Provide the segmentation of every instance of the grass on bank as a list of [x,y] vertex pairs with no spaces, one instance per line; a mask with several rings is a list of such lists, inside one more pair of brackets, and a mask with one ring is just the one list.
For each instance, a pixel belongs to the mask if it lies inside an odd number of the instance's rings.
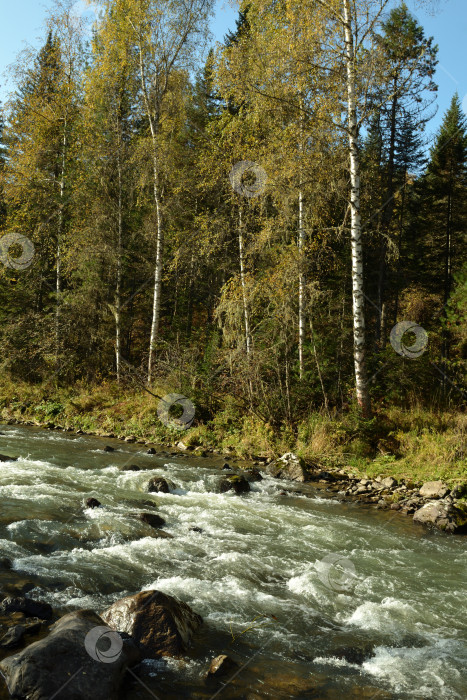
[[[223,408],[206,421],[195,421],[189,430],[180,431],[164,426],[157,416],[158,399],[141,390],[123,389],[110,382],[91,387],[83,384],[65,388],[54,388],[49,385],[34,385],[4,380],[0,384],[0,420],[17,419],[43,425],[49,422],[62,427],[97,433],[112,433],[121,437],[132,435],[149,442],[174,444],[180,440],[189,446],[199,446],[245,458],[258,456],[272,458],[288,451],[296,452],[307,460],[326,466],[339,466],[349,472],[368,477],[383,476],[410,479],[416,482],[441,479],[451,483],[467,481],[467,416],[459,412],[442,411],[434,412],[417,405],[407,408],[391,407],[378,414],[370,421],[363,421],[351,412],[329,416],[321,412],[312,413],[295,427],[284,425],[277,431],[256,417],[239,410],[232,397],[226,397]],[[162,396],[173,391],[170,387],[158,386],[152,391]]]

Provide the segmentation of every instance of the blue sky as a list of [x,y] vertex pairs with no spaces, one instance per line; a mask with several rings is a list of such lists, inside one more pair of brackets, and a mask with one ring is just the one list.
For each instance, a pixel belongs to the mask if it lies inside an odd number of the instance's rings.
[[[426,35],[433,36],[439,47],[439,62],[436,78],[439,88],[437,101],[438,113],[428,125],[428,133],[435,133],[456,89],[467,112],[467,0],[438,0],[436,14],[431,15],[413,0],[406,1],[424,28]],[[19,51],[29,44],[39,48],[43,41],[44,31],[42,26],[47,8],[53,4],[47,0],[40,1],[36,0],[0,0],[0,14],[2,18],[0,49],[0,99],[4,100],[10,86],[4,75],[5,69],[15,58]],[[215,40],[221,40],[228,30],[234,28],[237,11],[227,0],[218,0],[216,4],[216,13],[211,25]],[[84,10],[86,5],[84,0],[77,0],[78,9]]]

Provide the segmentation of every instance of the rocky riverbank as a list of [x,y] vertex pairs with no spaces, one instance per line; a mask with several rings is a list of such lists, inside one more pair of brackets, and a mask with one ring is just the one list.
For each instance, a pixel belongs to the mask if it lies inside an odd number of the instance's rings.
[[[226,475],[220,484],[221,491],[233,490],[239,494],[249,492],[249,482],[261,478],[258,469],[275,478],[301,483],[314,483],[340,500],[371,505],[378,509],[389,509],[412,517],[415,523],[453,534],[467,534],[467,482],[457,484],[452,488],[441,480],[418,482],[407,479],[397,479],[391,476],[370,478],[366,476],[358,477],[342,467],[322,467],[319,463],[307,462],[293,453],[287,453],[277,460],[270,462],[265,458],[257,458],[248,462],[244,461],[232,474]],[[171,447],[170,456],[192,453],[198,457],[216,456],[215,450],[188,446],[181,440],[175,443],[154,444],[130,435],[126,436],[109,433],[77,431],[77,434],[120,440],[126,443],[146,445],[149,454],[156,454],[165,448]],[[41,424],[37,422],[9,419],[6,424],[21,424],[55,430],[73,431],[51,423]],[[230,464],[224,463],[227,470]],[[224,454],[218,458],[226,459]]]

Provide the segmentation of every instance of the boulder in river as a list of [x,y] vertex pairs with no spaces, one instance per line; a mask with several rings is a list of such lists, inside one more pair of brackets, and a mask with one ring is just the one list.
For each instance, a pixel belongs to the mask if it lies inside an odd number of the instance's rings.
[[244,475],[248,482],[255,482],[263,480],[263,478],[261,474],[258,469],[254,468],[247,470],[245,470]]
[[37,601],[21,596],[16,597],[8,596],[1,601],[0,606],[0,613],[11,613],[18,612],[22,613],[28,617],[36,617],[45,620],[49,620],[52,616],[53,612],[52,608],[48,603]]
[[151,455],[155,455],[157,452],[155,448],[152,447],[147,450],[146,454]]
[[0,462],[17,461],[18,458],[17,457],[13,457],[0,454]]
[[187,605],[173,597],[156,590],[148,590],[119,600],[102,613],[102,619],[113,629],[129,634],[135,641],[145,658],[158,658],[162,656],[180,656],[186,651],[191,641],[192,636],[202,623],[202,618]]
[[11,697],[32,700],[42,700],[55,697],[65,697],[69,700],[81,700],[86,697],[95,700],[117,700],[122,677],[127,667],[135,665],[141,660],[141,656],[134,642],[130,639],[106,628],[102,619],[91,610],[80,610],[68,614],[58,620],[50,629],[50,634],[43,639],[30,645],[19,653],[4,659],[0,664],[0,669],[6,681]]
[[265,469],[266,473],[273,477],[303,482],[309,480],[310,477],[305,464],[304,460],[293,453],[285,453],[282,457],[270,463]]
[[232,489],[236,494],[248,493],[250,490],[250,486],[248,482],[244,476],[232,475],[222,479],[220,483],[220,492],[224,493]]
[[120,467],[120,470],[123,471],[140,471],[141,468],[137,465],[133,464],[128,464],[130,465],[124,465]]
[[440,481],[432,481],[424,483],[419,492],[422,497],[429,499],[441,499],[445,497],[449,492],[449,488],[444,482]]
[[95,498],[92,497],[85,500],[85,507],[93,509],[101,506],[101,503]]
[[416,511],[413,517],[414,522],[420,523],[426,525],[431,525],[447,532],[461,534],[467,532],[467,507],[459,505],[459,503],[455,506],[449,502],[441,500],[429,502]]
[[143,512],[141,513],[132,514],[132,516],[151,526],[151,527],[158,528],[163,527],[167,522],[160,516],[156,514],[152,513],[147,513]]
[[163,493],[170,493],[170,489],[176,487],[173,483],[168,481],[162,477],[153,477],[148,484],[148,492]]
[[108,453],[113,452],[116,450],[112,447],[108,445],[106,445],[103,449],[103,451]]

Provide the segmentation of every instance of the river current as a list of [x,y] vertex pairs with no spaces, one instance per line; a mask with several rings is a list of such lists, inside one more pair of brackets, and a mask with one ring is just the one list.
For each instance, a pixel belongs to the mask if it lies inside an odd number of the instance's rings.
[[[1,591],[24,590],[31,597],[49,602],[60,614],[80,607],[101,612],[118,598],[153,587],[187,602],[205,621],[186,657],[180,660],[145,661],[124,691],[128,700],[151,698],[290,698],[420,698],[426,700],[464,700],[467,696],[467,578],[467,538],[422,530],[401,514],[340,502],[325,490],[264,477],[246,496],[217,492],[223,460],[217,457],[200,458],[192,455],[146,454],[144,446],[25,427],[0,425],[0,453],[20,457],[17,461],[0,463],[0,558],[8,558],[12,566],[0,569]],[[212,658],[222,652],[232,656],[242,668],[233,680],[215,691],[206,687],[202,677]],[[174,537],[161,539],[153,529],[130,514],[151,508],[143,502],[152,501],[166,522],[163,530]],[[170,494],[147,494],[147,483],[152,476],[164,476],[176,485]],[[102,507],[88,510],[82,503],[91,496],[100,500]],[[121,469],[128,464],[138,464],[140,472]],[[115,452],[104,453],[103,445],[113,445]]]

